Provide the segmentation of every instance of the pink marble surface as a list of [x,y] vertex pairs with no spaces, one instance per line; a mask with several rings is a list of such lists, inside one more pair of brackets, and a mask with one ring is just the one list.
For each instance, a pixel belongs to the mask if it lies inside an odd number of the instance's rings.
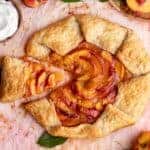
[[[47,4],[39,8],[35,9],[28,8],[23,5],[20,0],[14,0],[19,9],[21,13],[21,23],[18,32],[10,39],[4,42],[0,42],[0,56],[7,55],[20,56],[24,54],[24,47],[27,40],[31,35],[35,31],[69,14],[84,13],[96,14],[104,18],[106,18],[112,21],[120,24],[127,27],[131,28],[137,32],[137,33],[143,41],[146,48],[150,51],[150,20],[144,20],[136,18],[124,16],[115,10],[110,6],[106,3],[100,3],[95,0],[85,0],[82,3],[66,4],[57,0],[49,0]],[[0,104],[0,150],[42,150],[43,148],[39,147],[36,143],[37,139],[44,130],[21,108],[20,102],[16,102],[9,104]],[[142,118],[133,126],[122,129],[104,138],[100,139],[89,140],[69,139],[66,143],[61,146],[57,146],[54,150],[117,150],[124,150],[130,147],[132,141],[137,134],[141,131],[146,130],[150,130],[150,101],[146,107]]]

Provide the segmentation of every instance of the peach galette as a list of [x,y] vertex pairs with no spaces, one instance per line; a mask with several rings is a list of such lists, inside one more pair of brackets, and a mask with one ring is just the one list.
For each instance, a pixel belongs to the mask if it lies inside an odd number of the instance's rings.
[[100,49],[90,44],[86,43],[81,43],[75,50],[63,57],[63,61],[62,59],[58,64],[67,71],[71,72],[73,76],[72,77],[72,81],[65,85],[51,92],[50,97],[54,103],[56,108],[56,111],[61,122],[65,126],[73,126],[78,125],[82,123],[94,123],[104,109],[106,105],[114,103],[117,93],[117,84],[121,81],[129,79],[133,76],[128,72],[122,63],[114,57],[108,52]]
[[[23,96],[28,97],[47,91],[51,92],[45,97],[35,101],[31,101],[24,104],[26,110],[51,134],[57,136],[81,138],[89,137],[88,138],[102,137],[116,130],[135,123],[139,119],[150,96],[150,88],[149,84],[150,80],[150,58],[136,34],[131,30],[95,16],[85,15],[79,15],[75,16],[71,16],[52,24],[33,35],[27,44],[26,51],[27,56],[19,59],[9,57],[5,57],[2,62],[1,87],[1,101],[10,101]],[[51,70],[53,67],[57,68],[57,71]],[[69,75],[69,80],[65,80]]]

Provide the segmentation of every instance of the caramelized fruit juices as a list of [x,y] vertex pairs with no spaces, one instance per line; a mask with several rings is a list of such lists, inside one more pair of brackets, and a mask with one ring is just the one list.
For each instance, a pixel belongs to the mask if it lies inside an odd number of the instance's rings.
[[59,58],[59,56],[54,55],[58,59],[57,62],[55,58],[53,63],[59,64],[63,69],[72,73],[72,81],[62,87],[60,87],[53,91],[50,96],[55,104],[58,115],[61,121],[64,126],[74,126],[83,123],[92,123],[96,121],[96,120],[103,111],[106,105],[114,102],[115,98],[117,94],[117,86],[118,82],[131,78],[131,74],[125,69],[124,65],[120,62],[107,51],[101,50],[94,46],[90,44],[86,43],[82,43],[78,48],[74,50],[70,53],[62,58]]

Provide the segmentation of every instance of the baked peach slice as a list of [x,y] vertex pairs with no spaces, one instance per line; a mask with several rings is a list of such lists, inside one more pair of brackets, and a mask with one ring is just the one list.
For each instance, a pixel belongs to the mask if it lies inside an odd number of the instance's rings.
[[75,88],[74,88],[77,94],[78,95],[83,98],[86,98],[91,99],[95,97],[96,95],[96,89],[95,91],[97,84],[94,80],[92,80],[90,81],[85,82],[81,81],[77,81],[75,84]]
[[62,81],[64,79],[64,75],[62,73],[58,72],[53,72],[55,73],[50,74],[47,79],[46,88],[50,89],[48,88],[51,87],[55,87],[56,86],[58,82]]
[[88,50],[79,50],[81,51],[77,51],[68,55],[64,58],[64,69],[71,72],[77,76],[75,77],[77,77],[81,76],[79,77],[83,79],[87,79],[91,77],[92,77],[93,73],[93,67],[90,60],[89,61],[90,57],[90,54]]

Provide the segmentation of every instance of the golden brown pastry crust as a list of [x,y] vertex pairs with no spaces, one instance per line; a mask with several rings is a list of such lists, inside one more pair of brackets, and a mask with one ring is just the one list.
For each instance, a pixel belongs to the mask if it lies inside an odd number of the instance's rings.
[[122,45],[119,49],[117,55],[117,56],[120,60],[126,67],[129,71],[136,75],[140,75],[146,73],[150,71],[150,57],[146,51],[143,45],[140,40],[137,36],[132,30],[128,30],[128,32],[127,36]]
[[116,107],[120,110],[125,113],[136,121],[138,120],[142,113],[146,104],[148,101],[150,97],[150,84],[149,86],[150,80],[150,73],[145,75],[138,77],[132,79],[132,80],[124,82],[125,83],[120,83],[119,88],[118,94],[116,98],[115,107]]
[[86,41],[94,44],[102,48],[103,49],[108,51],[114,54],[120,46],[122,43],[126,35],[127,31],[127,29],[118,25],[119,24],[112,23],[108,21],[103,19],[96,16],[84,15],[78,15],[77,18]]
[[58,54],[60,55],[64,55],[71,51],[73,49],[78,46],[78,45],[83,39],[83,38],[80,31],[79,25],[77,22],[75,17],[73,16],[72,16],[52,24],[46,28],[34,34],[32,38],[30,39],[26,49],[27,55],[35,57],[40,59],[48,56],[50,49],[54,51]]
[[30,39],[26,48],[26,51],[27,55],[32,57],[32,56],[36,58],[46,60],[49,55],[49,54],[51,51],[50,49],[41,43],[42,40],[46,30],[43,30],[39,31],[40,32],[34,34],[31,39]]
[[[37,121],[51,134],[56,136],[60,136],[74,138],[91,138],[102,137],[116,130],[134,123],[131,117],[130,117],[112,105],[108,105],[105,111],[97,121],[93,124],[83,124],[73,127],[65,127],[61,126],[56,114],[55,109],[53,102],[49,99],[49,103],[48,104],[48,100],[44,99],[45,100],[41,99],[41,100],[33,102],[28,102],[30,103],[25,104],[25,109],[32,114]],[[50,119],[49,118],[53,119],[50,121],[49,122]]]
[[59,125],[60,125],[60,122],[57,116],[54,105],[51,101],[49,101],[45,98],[43,98],[37,101],[30,102],[26,104],[25,105],[25,109],[31,113],[43,127],[46,127],[48,129],[54,126]]
[[4,102],[13,101],[23,96],[24,92],[25,83],[27,79],[26,72],[27,74],[27,68],[25,66],[24,62],[18,59],[10,57],[11,56],[8,56],[4,57],[1,63],[2,67],[1,68],[1,76],[0,93],[0,101]]

